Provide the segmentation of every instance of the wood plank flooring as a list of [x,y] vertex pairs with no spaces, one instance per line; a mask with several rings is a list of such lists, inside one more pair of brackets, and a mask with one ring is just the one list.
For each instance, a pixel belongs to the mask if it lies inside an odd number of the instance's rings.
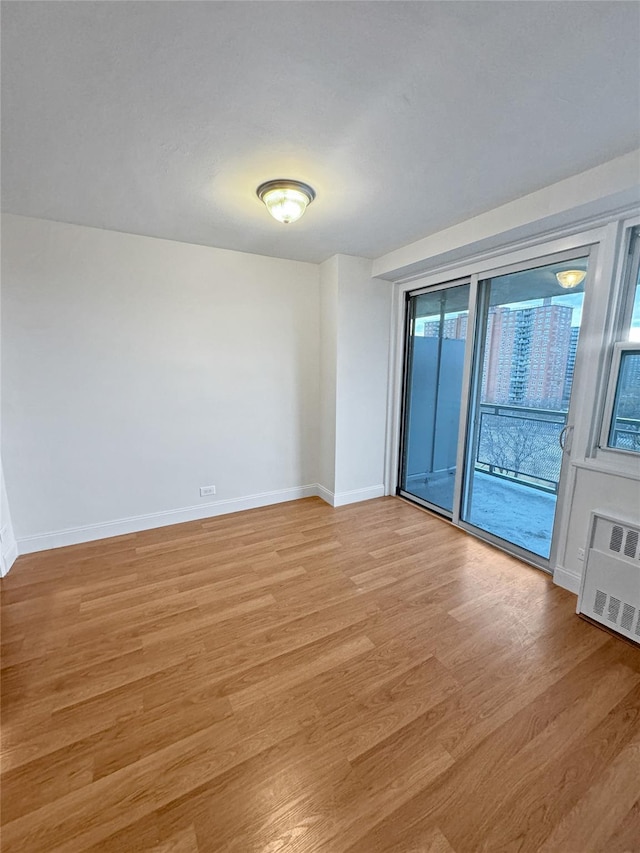
[[640,849],[640,651],[575,616],[575,597],[552,584],[550,578],[399,499],[387,498],[336,509],[312,499],[21,557],[2,584],[2,853],[73,851],[156,853],[463,853],[517,851],[637,853]]

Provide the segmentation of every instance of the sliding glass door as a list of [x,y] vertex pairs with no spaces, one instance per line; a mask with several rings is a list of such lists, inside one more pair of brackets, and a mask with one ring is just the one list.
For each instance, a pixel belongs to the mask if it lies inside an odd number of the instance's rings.
[[[500,276],[481,282],[472,402],[468,430],[468,452],[461,519],[478,529],[546,560],[550,553],[563,455],[568,430],[567,421],[582,311],[587,260],[583,258]],[[572,287],[562,286],[562,279]]]
[[559,261],[491,276],[477,283],[431,288],[408,295],[403,418],[398,493],[452,518],[455,523],[543,566],[550,556],[564,458],[570,443],[569,409],[581,322],[588,257],[561,257]]
[[409,296],[407,305],[406,386],[400,492],[427,504],[450,516],[453,509],[462,385],[469,302],[469,283]]

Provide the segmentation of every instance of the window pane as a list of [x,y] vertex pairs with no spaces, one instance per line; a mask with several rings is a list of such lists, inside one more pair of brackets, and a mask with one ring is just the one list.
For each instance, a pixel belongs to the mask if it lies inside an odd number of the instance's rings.
[[404,448],[400,486],[402,491],[419,498],[443,510],[448,514],[452,512],[457,455],[463,367],[467,332],[470,286],[465,284],[414,296],[410,300],[411,317],[405,409]]
[[640,452],[640,352],[622,352],[609,440],[609,446],[617,449]]

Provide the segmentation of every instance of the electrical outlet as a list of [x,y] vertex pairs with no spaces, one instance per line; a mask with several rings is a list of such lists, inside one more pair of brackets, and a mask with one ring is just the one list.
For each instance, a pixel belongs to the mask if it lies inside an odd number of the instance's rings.
[[200,487],[200,497],[208,496],[216,494],[216,486],[207,486],[205,487]]
[[577,553],[577,559],[581,561],[584,561],[585,555],[585,550],[582,548],[578,548]]

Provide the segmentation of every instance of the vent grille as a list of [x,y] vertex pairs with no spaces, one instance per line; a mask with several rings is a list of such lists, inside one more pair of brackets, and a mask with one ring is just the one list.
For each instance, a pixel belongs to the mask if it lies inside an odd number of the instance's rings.
[[630,632],[633,626],[634,617],[636,613],[636,608],[631,605],[624,602],[620,624],[621,628]]
[[624,550],[624,554],[629,557],[635,558],[638,544],[638,532],[635,530],[628,530],[627,533]]
[[638,547],[640,543],[640,532],[632,528],[626,528],[618,524],[614,524],[611,529],[609,544],[609,550],[617,554],[623,554],[631,559],[640,558],[640,552]]
[[605,592],[601,590],[596,590],[593,609],[593,613],[606,619],[610,622],[617,625],[620,614],[622,614],[619,623],[619,627],[631,633],[637,616],[637,620],[635,630],[635,634],[640,637],[640,610],[630,603],[621,601],[620,599],[614,596],[610,596]]
[[620,599],[611,596],[609,600],[608,611],[607,617],[609,621],[615,624],[617,623],[621,603]]
[[613,525],[612,529],[610,541],[610,550],[619,553],[621,549],[623,538],[624,531],[622,527],[617,525]]

